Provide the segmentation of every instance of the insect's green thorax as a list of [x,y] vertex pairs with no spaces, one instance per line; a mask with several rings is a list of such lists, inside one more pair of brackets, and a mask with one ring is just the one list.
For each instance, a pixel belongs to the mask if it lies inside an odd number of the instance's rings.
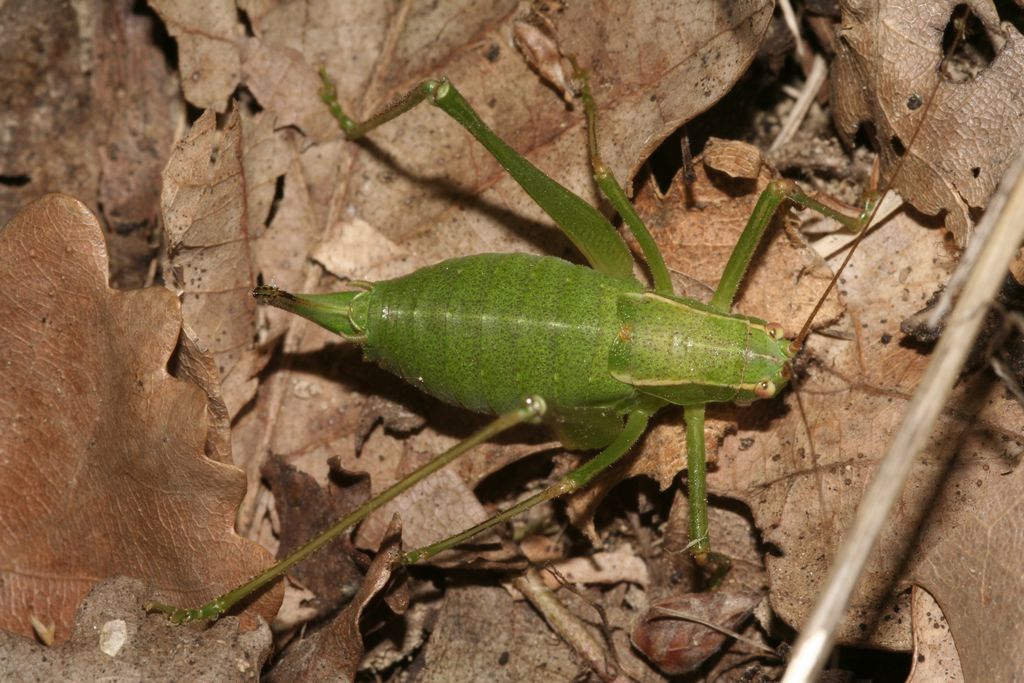
[[780,326],[745,316],[722,313],[694,301],[647,292],[619,296],[620,329],[611,353],[609,367],[613,377],[634,386],[643,393],[655,396],[677,405],[701,405],[711,402],[749,403],[755,399],[772,397],[788,380],[787,363],[791,355],[790,342],[782,337]]

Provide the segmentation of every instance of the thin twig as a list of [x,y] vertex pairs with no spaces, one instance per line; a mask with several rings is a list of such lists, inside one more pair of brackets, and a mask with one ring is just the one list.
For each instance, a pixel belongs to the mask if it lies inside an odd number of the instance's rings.
[[820,54],[815,54],[811,70],[801,91],[776,138],[768,149],[769,154],[774,152],[790,141],[798,130],[818,92],[826,80],[828,71],[826,62]]
[[795,13],[789,0],[779,0],[779,7],[781,11],[786,25],[795,40],[795,47],[797,55],[802,59],[804,56],[803,41],[800,33],[799,26]]
[[614,659],[587,627],[585,623],[569,611],[545,584],[535,569],[531,568],[523,575],[517,578],[513,584],[541,614],[552,629],[573,648],[576,653],[586,661],[588,665],[601,679],[610,683],[627,683],[633,680],[614,664]]

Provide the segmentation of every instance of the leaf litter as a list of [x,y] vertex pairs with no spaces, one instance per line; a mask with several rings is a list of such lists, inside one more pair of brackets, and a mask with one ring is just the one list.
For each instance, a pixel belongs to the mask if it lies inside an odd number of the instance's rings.
[[[536,251],[572,256],[571,250],[488,157],[455,124],[426,107],[388,124],[360,146],[341,141],[317,99],[315,68],[324,60],[352,114],[368,114],[424,77],[446,73],[504,137],[567,185],[593,200],[579,112],[566,109],[512,47],[512,24],[528,14],[514,2],[467,8],[366,5],[349,7],[247,7],[244,26],[234,8],[198,15],[189,3],[153,3],[178,43],[188,100],[227,113],[229,96],[242,83],[264,110],[248,129],[245,109],[224,125],[197,124],[190,136],[200,153],[190,159],[179,151],[164,184],[164,218],[178,217],[195,261],[169,258],[166,273],[219,269],[238,278],[230,287],[177,288],[199,341],[239,370],[224,379],[233,449],[207,447],[245,467],[251,485],[238,520],[245,534],[270,541],[275,502],[259,484],[263,460],[270,452],[328,484],[327,458],[337,455],[346,471],[368,471],[375,492],[400,470],[443,449],[480,424],[431,401],[359,361],[359,355],[308,324],[251,309],[247,291],[259,273],[290,289],[339,288],[335,278],[305,264],[310,253],[334,275],[349,279],[391,277],[450,256],[481,251]],[[941,283],[955,254],[936,229],[912,224],[884,226],[865,246],[840,293],[848,315],[822,315],[839,341],[813,336],[803,391],[808,430],[789,394],[784,404],[714,410],[721,445],[710,481],[713,492],[748,504],[754,520],[739,514],[738,550],[728,521],[711,526],[722,549],[757,563],[767,550],[769,579],[731,577],[759,592],[769,585],[774,612],[798,629],[828,556],[924,362],[923,348],[901,345],[897,330],[903,311]],[[993,641],[977,637],[979,613],[1013,576],[984,550],[957,555],[973,542],[987,549],[1012,547],[998,535],[1018,529],[1007,492],[986,505],[987,480],[1013,491],[1020,417],[995,383],[967,379],[962,398],[910,488],[885,551],[846,628],[850,640],[909,646],[908,610],[878,612],[903,577],[936,592],[968,672],[991,659]],[[666,11],[615,16],[588,16],[585,7],[536,6],[554,28],[563,53],[575,54],[591,69],[601,116],[603,153],[621,180],[632,176],[663,137],[712,103],[744,69],[767,21],[766,3],[735,4],[749,32],[720,31],[712,42],[699,42],[717,17],[672,17]],[[648,602],[673,592],[675,572],[684,566],[685,498],[664,518],[657,492],[641,489],[616,525],[594,498],[584,509],[601,513],[593,531],[614,548],[618,537],[639,534],[651,544],[638,552],[652,570],[647,593],[629,582],[590,595],[622,613],[621,636]],[[402,508],[407,546],[435,540],[500,500],[479,500],[473,488],[479,476],[547,458],[552,445],[526,432],[477,452],[426,497],[428,509]],[[791,231],[780,229],[743,291],[741,311],[798,325],[825,267]],[[699,201],[697,228],[662,226],[656,235],[699,298],[721,270],[714,265],[731,238],[710,225],[743,226]],[[451,676],[470,649],[482,655],[464,671],[522,671],[472,637],[446,644],[445,624],[466,618],[449,592],[427,647],[409,645]],[[631,463],[664,486],[675,485],[683,440],[677,414],[667,413]],[[945,197],[943,207],[982,206],[982,195],[952,186],[934,136],[916,140],[910,150],[932,169],[926,189],[903,189],[908,200],[930,211],[919,195]],[[425,419],[427,427],[412,432],[376,422],[367,395],[380,396]],[[878,71],[870,39],[855,57],[868,61],[860,80],[832,79],[832,90],[874,88]],[[524,621],[498,618],[487,634],[543,632],[546,626],[519,603]],[[907,105],[898,88],[883,89],[858,122]],[[978,150],[993,149],[984,127],[961,122],[955,130]],[[980,571],[996,580],[980,595],[955,593],[959,581]],[[456,513],[447,525],[428,514],[443,491]],[[212,207],[234,210],[208,237],[200,231]],[[171,179],[187,172],[197,197],[185,206]],[[991,66],[1010,79],[1019,61],[1011,51],[997,55]],[[256,374],[268,357],[250,341],[259,336],[279,346],[257,385]],[[980,524],[987,532],[943,543],[948,528],[971,530]],[[390,520],[383,517],[360,533],[368,546]],[[242,264],[217,256],[218,248],[242,246]],[[487,587],[466,586],[467,605],[480,605]],[[938,513],[913,512],[917,503],[939,495]],[[638,659],[627,666],[638,679],[655,675]],[[1013,666],[1013,628],[999,653]],[[747,630],[772,633],[771,620],[760,616]],[[556,661],[552,648],[537,648],[535,661]],[[573,463],[558,455],[552,477]],[[639,189],[640,202],[658,195],[649,185]],[[920,524],[928,544],[907,537]],[[618,653],[635,658],[627,642],[619,641]],[[960,440],[960,455],[950,462],[950,446]],[[998,180],[997,159],[983,166]],[[885,50],[913,48],[890,39]],[[954,574],[936,574],[934,567],[958,567]],[[1013,604],[999,604],[1012,624]],[[218,333],[237,341],[218,347]],[[937,486],[945,468],[954,479]],[[259,157],[260,140],[273,152]],[[216,194],[214,177],[228,181]],[[779,262],[774,249],[793,255]]]

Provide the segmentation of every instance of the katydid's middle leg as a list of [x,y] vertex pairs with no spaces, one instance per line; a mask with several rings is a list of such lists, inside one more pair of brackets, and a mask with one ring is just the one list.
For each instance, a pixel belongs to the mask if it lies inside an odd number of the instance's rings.
[[426,560],[526,511],[540,503],[575,491],[586,486],[592,479],[616,462],[629,451],[646,429],[650,415],[647,410],[637,410],[629,414],[625,425],[617,437],[597,455],[543,491],[523,501],[460,533],[437,542],[405,553],[401,558],[401,563],[409,565]]
[[706,478],[707,474],[705,439],[705,406],[685,406],[684,413],[687,448],[687,474],[690,530],[690,541],[688,548],[695,561],[703,570],[706,584],[711,588],[716,587],[728,572],[731,567],[731,560],[723,554],[712,552],[709,533]]
[[670,275],[659,248],[613,173],[605,165],[601,157],[598,144],[597,108],[590,91],[588,74],[577,66],[575,60],[571,60],[575,70],[574,76],[582,81],[580,96],[583,104],[587,122],[588,146],[595,182],[637,240],[645,257],[653,282],[655,292],[673,295],[673,287]]

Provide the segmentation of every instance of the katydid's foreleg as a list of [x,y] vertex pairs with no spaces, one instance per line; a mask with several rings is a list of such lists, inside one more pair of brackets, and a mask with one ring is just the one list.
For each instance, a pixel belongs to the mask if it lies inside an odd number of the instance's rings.
[[170,621],[177,624],[206,619],[216,619],[251,594],[263,588],[285,573],[290,568],[332,541],[345,531],[431,474],[446,466],[472,448],[523,422],[540,420],[546,410],[546,405],[542,398],[535,396],[526,399],[521,407],[500,416],[481,429],[433,459],[338,521],[299,549],[244,584],[198,608],[190,609],[180,608],[158,603],[150,603],[145,608],[150,611],[158,611],[167,614]]
[[543,491],[517,504],[462,532],[427,546],[407,552],[401,558],[402,564],[412,564],[426,560],[526,511],[538,504],[575,491],[586,486],[593,478],[616,462],[629,451],[646,429],[650,415],[645,411],[638,410],[629,414],[623,429],[616,438],[597,455]]
[[632,279],[632,256],[616,229],[601,213],[578,196],[546,175],[497,136],[481,119],[453,85],[446,79],[425,81],[365,122],[357,122],[346,115],[338,103],[334,86],[325,73],[320,72],[324,85],[320,94],[348,138],[357,139],[384,123],[406,112],[425,100],[441,109],[473,135],[529,195],[554,221],[597,271],[622,279]]
[[858,217],[852,217],[834,210],[803,193],[796,184],[789,180],[777,179],[770,182],[760,195],[753,211],[732,253],[710,303],[714,307],[724,312],[730,312],[735,296],[743,277],[758,246],[780,205],[787,200],[833,219],[852,229],[859,231],[864,225],[873,205],[873,200],[869,200],[865,208]]

